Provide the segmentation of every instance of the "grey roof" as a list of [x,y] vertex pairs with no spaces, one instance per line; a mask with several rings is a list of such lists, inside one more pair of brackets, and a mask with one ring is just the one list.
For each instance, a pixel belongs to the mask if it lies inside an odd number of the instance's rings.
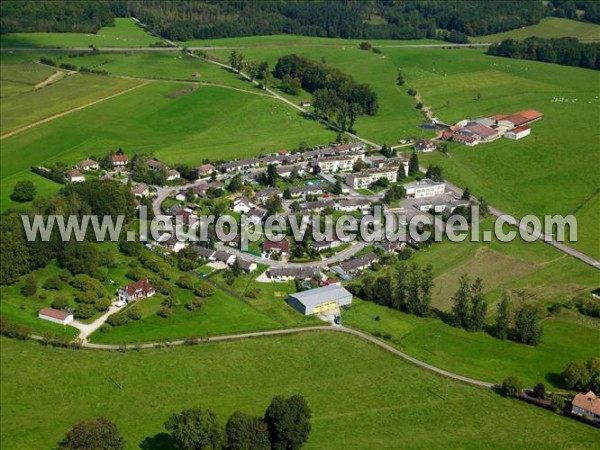
[[211,257],[215,252],[215,250],[204,247],[197,245],[193,245],[189,247],[192,251],[193,251],[199,255],[197,256],[207,259]]
[[310,278],[319,274],[319,270],[315,268],[307,268],[277,267],[272,267],[268,270],[271,277],[277,277],[282,276],[287,277],[289,276],[297,278]]
[[233,257],[233,255],[224,251],[216,251],[213,256],[216,261],[225,262],[227,262],[232,255]]
[[349,291],[342,287],[337,285],[331,285],[292,294],[289,296],[296,299],[304,305],[309,307],[319,305],[326,301],[338,300],[352,295]]
[[319,184],[317,185],[308,185],[296,187],[293,187],[289,188],[290,194],[305,193],[320,192],[326,190],[325,186]]
[[373,252],[369,252],[361,256],[344,262],[339,265],[342,269],[346,272],[358,269],[371,264],[379,259],[377,255]]
[[257,197],[268,197],[274,195],[279,195],[282,193],[281,192],[278,188],[274,187],[267,187],[258,191],[256,194]]
[[237,266],[243,270],[250,270],[252,265],[256,263],[251,262],[251,261],[240,258],[237,258]]

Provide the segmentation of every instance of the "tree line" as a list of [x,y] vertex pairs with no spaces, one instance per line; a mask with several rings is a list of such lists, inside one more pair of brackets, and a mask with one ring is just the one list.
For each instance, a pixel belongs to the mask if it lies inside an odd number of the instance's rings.
[[522,41],[518,41],[511,39],[506,39],[498,44],[492,44],[486,52],[491,55],[511,58],[532,60],[570,66],[575,66],[592,69],[600,70],[600,44],[596,43],[581,43],[577,39],[573,38],[545,39],[536,37],[531,37]]
[[[199,449],[212,450],[220,449],[231,450],[262,450],[281,449],[298,450],[307,442],[311,429],[311,410],[303,396],[297,394],[289,397],[274,396],[262,417],[255,417],[239,411],[234,412],[223,427],[214,411],[197,407],[193,407],[171,415],[163,425],[169,434],[165,438],[151,437],[147,438],[140,444],[140,448],[156,448],[157,445],[184,450],[195,450]],[[82,421],[76,424],[59,444],[58,448],[64,450],[96,449],[119,450],[126,448],[126,443],[119,431],[117,424],[104,417]]]

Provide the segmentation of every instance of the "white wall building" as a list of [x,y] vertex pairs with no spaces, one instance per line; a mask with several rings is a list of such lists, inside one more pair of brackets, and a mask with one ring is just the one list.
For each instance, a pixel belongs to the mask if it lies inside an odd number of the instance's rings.
[[73,321],[74,318],[72,314],[68,312],[47,307],[38,312],[38,317],[41,319],[56,323],[63,325],[66,325]]
[[347,185],[355,189],[360,188],[365,188],[369,186],[374,182],[380,180],[378,179],[386,178],[391,182],[397,182],[397,176],[398,168],[394,167],[395,168],[368,169],[364,171],[347,175],[345,181]]
[[407,184],[404,186],[406,193],[407,198],[423,198],[432,197],[437,195],[441,195],[445,193],[445,183],[441,182],[436,182],[432,180],[428,179],[423,180],[412,183]]

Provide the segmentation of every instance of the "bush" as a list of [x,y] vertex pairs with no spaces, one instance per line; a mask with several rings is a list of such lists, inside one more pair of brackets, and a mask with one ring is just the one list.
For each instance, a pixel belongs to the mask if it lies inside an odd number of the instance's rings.
[[259,288],[251,288],[246,291],[245,296],[252,299],[256,299],[260,294],[261,293],[261,289]]
[[97,299],[94,303],[94,305],[97,311],[102,312],[108,311],[112,303],[110,299],[106,298],[102,299]]
[[180,287],[186,289],[193,289],[196,281],[195,277],[189,274],[184,274],[179,277],[175,284]]
[[195,290],[194,292],[197,296],[202,297],[208,297],[213,295],[215,291],[214,292],[214,288],[210,285],[206,283],[201,283]]
[[360,49],[363,50],[367,50],[367,51],[372,49],[372,45],[368,42],[361,42],[359,46]]
[[30,297],[34,296],[37,291],[38,286],[37,281],[37,280],[34,275],[29,275],[24,279],[24,283],[21,289],[21,293],[26,297]]
[[135,305],[128,309],[127,314],[128,318],[132,320],[138,320],[142,317],[140,309],[138,305]]
[[11,200],[18,202],[26,202],[30,201],[34,199],[36,195],[36,190],[35,186],[32,181],[26,180],[18,181],[15,185],[12,193],[10,196]]
[[518,378],[514,376],[510,376],[503,381],[501,387],[501,391],[502,395],[509,397],[517,397],[521,396],[521,393],[523,389],[523,384]]
[[106,321],[106,323],[113,327],[120,326],[125,324],[129,321],[129,317],[128,314],[124,313],[116,313],[118,314],[113,314],[108,317]]
[[111,331],[112,327],[110,324],[106,323],[105,323],[103,324],[102,324],[99,330],[103,333],[107,333]]
[[173,312],[171,307],[165,305],[159,310],[157,314],[161,317],[165,318],[169,318],[172,314],[172,312]]
[[416,96],[417,92],[414,88],[409,88],[407,92],[410,96]]
[[62,283],[59,277],[57,276],[53,276],[45,280],[43,287],[43,288],[47,290],[57,290],[61,289],[62,285]]
[[0,317],[0,334],[5,336],[22,340],[28,340],[31,336],[31,331],[27,327],[17,324],[12,323],[7,321],[2,317]]
[[52,308],[56,309],[61,310],[65,309],[68,305],[68,301],[66,297],[64,295],[58,294],[54,299],[51,305]]
[[201,308],[203,301],[201,298],[196,297],[190,301],[186,304],[186,308],[191,311],[195,311]]
[[544,399],[545,397],[545,386],[543,383],[539,382],[534,386],[533,391],[533,397],[540,399]]
[[75,311],[74,316],[77,318],[83,319],[87,319],[91,317],[96,313],[96,309],[95,308],[92,304],[87,304],[83,303],[78,305]]

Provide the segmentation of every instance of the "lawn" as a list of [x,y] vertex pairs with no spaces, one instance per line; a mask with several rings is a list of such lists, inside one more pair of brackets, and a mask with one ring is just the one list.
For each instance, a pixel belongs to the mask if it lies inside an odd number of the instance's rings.
[[544,38],[550,38],[573,37],[585,42],[590,41],[600,41],[600,25],[563,18],[551,17],[545,17],[537,24],[505,32],[483,36],[468,39],[473,42],[499,42],[505,39],[511,39],[522,40],[528,37],[534,36]]
[[151,35],[135,23],[132,19],[126,18],[114,18],[114,26],[101,28],[96,34],[78,33],[45,33],[41,32],[33,33],[10,33],[2,35],[1,46],[8,48],[51,47],[63,47],[86,48],[91,45],[98,47],[147,47],[161,39]]
[[558,375],[569,361],[590,358],[598,355],[597,348],[582,343],[600,342],[600,320],[585,320],[581,317],[566,313],[558,317],[548,318],[543,321],[544,332],[541,343],[536,347],[505,340],[498,340],[483,332],[469,332],[448,325],[436,318],[421,318],[354,298],[351,309],[343,313],[344,324],[371,333],[390,335],[388,340],[391,344],[413,356],[441,368],[466,376],[491,382],[500,382],[507,376],[516,375],[529,385],[541,381],[552,388],[564,388]]
[[[24,176],[32,165],[61,160],[67,163],[74,163],[91,155],[100,156],[119,147],[128,152],[151,152],[169,164],[183,163],[198,164],[206,157],[214,160],[257,155],[261,152],[279,148],[293,148],[303,140],[312,145],[330,142],[334,137],[333,133],[312,122],[308,122],[291,109],[272,99],[218,87],[204,86],[190,93],[169,99],[166,94],[181,92],[182,84],[161,82],[148,85],[114,98],[46,123],[4,140],[1,149],[2,192],[8,196],[16,182]],[[275,133],[275,129],[286,129],[285,134]]]
[[522,403],[500,397],[490,391],[443,379],[417,368],[378,348],[348,335],[315,332],[308,334],[201,345],[125,352],[76,351],[43,347],[38,344],[1,339],[2,411],[1,438],[15,448],[52,448],[76,421],[101,415],[116,421],[130,448],[136,448],[145,440],[149,444],[160,440],[164,422],[171,414],[188,407],[199,406],[215,410],[222,424],[235,409],[260,416],[274,395],[298,393],[305,396],[312,410],[312,430],[306,448],[355,448],[374,449],[404,447],[417,448],[480,448],[483,441],[488,448],[593,448],[597,441],[597,432],[592,428]]

